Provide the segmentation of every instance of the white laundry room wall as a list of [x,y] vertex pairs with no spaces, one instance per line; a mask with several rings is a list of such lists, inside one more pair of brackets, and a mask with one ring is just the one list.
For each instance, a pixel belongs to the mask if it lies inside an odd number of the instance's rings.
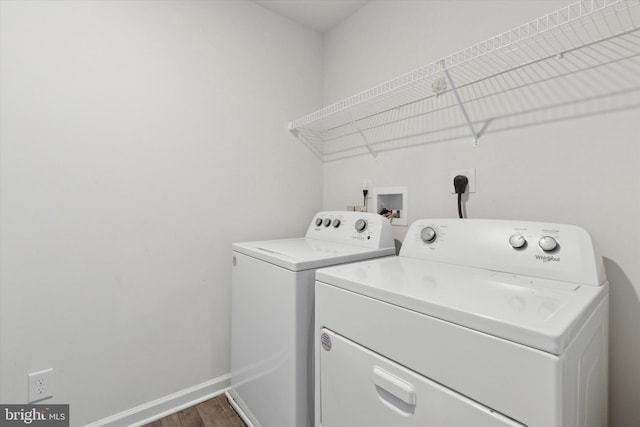
[[313,213],[321,208],[321,164],[285,130],[287,121],[319,105],[322,94],[322,37],[249,1],[145,0],[0,1],[0,181],[1,187],[0,236],[0,403],[27,403],[27,373],[55,368],[55,395],[45,402],[71,404],[71,426],[80,426],[185,390],[193,392],[188,397],[220,389],[228,384],[230,317],[230,246],[233,241],[288,237],[303,234]]
[[[457,217],[456,198],[451,192],[450,170],[476,168],[477,193],[470,194],[465,207],[470,218],[516,219],[576,224],[587,229],[599,244],[611,286],[610,345],[610,427],[640,426],[640,340],[637,335],[640,322],[640,262],[640,227],[636,224],[640,205],[640,110],[636,109],[487,134],[480,139],[479,147],[473,147],[471,138],[382,153],[377,158],[361,157],[325,163],[323,167],[323,204],[325,209],[337,209],[360,203],[362,179],[371,179],[372,187],[407,186],[409,223],[420,218]],[[487,1],[372,1],[325,35],[324,56],[324,106],[336,102],[566,5],[567,1]],[[401,240],[407,227],[395,226],[394,233]]]

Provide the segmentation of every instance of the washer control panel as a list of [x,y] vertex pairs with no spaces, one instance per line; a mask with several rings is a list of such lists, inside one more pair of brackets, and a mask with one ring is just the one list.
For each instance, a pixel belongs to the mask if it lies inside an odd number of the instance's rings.
[[319,212],[312,220],[305,237],[310,238],[345,243],[374,248],[387,247],[394,247],[393,237],[390,223],[388,219],[374,213],[341,211],[329,211],[325,212]]
[[597,254],[589,234],[581,228],[572,225],[521,221],[458,219],[425,219],[414,222],[409,229],[403,243],[400,256],[443,262],[454,264],[559,280],[574,280],[595,285],[602,283],[604,276],[601,257]]

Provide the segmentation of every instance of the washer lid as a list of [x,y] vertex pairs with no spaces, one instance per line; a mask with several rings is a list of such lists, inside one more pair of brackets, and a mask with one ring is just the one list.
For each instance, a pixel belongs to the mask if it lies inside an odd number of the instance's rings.
[[307,238],[294,238],[277,240],[236,243],[232,244],[232,250],[248,255],[293,271],[300,271],[328,266],[390,255],[394,255],[395,251],[394,247],[374,249],[341,243]]
[[597,287],[518,275],[507,273],[402,257],[392,257],[349,265],[332,267],[320,270],[316,273],[316,280],[488,334],[554,354],[561,354],[577,333],[585,320],[598,304],[609,293],[607,284]]

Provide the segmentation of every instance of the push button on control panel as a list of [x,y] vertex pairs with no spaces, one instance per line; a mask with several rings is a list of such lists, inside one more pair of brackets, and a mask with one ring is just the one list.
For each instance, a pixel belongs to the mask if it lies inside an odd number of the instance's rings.
[[339,228],[342,223],[340,219],[336,218],[335,219],[318,217],[314,221],[315,227],[319,227],[323,226],[328,229],[332,224],[334,229],[335,229]]

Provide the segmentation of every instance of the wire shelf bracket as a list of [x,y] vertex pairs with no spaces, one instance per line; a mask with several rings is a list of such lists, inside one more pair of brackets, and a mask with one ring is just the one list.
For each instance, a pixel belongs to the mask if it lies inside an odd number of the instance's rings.
[[479,139],[480,135],[476,132],[472,122],[470,119],[466,109],[459,94],[456,86],[453,80],[449,71],[444,64],[444,60],[441,61],[444,71],[445,75],[458,104],[463,115],[465,119],[466,123],[470,130],[473,138],[473,145],[477,147],[479,143]]
[[361,137],[364,141],[364,145],[368,151],[373,157],[376,160],[378,156],[376,152],[372,149],[368,139],[364,132],[359,128],[354,119],[352,115],[351,117],[351,124],[352,126]]

